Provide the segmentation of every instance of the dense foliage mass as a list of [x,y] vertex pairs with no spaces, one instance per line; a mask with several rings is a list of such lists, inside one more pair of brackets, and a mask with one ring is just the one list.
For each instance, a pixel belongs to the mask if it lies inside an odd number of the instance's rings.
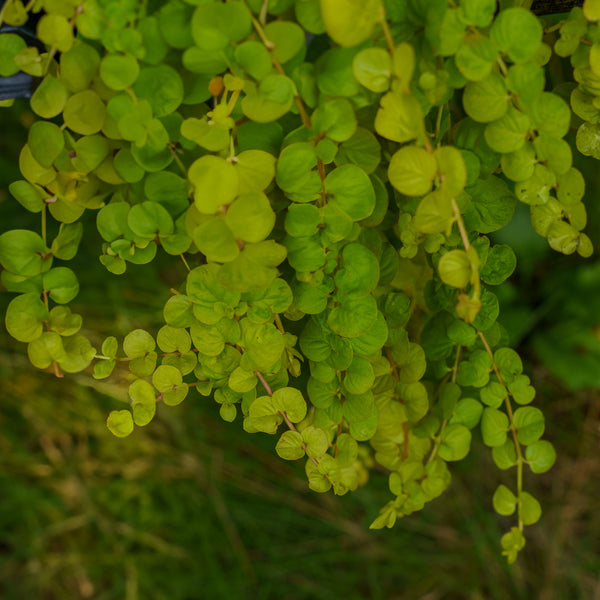
[[[32,365],[61,375],[93,367],[94,378],[110,377],[116,365],[130,370],[130,408],[110,413],[107,427],[119,437],[151,422],[159,402],[173,406],[195,393],[219,402],[222,419],[232,422],[240,412],[245,431],[277,434],[276,452],[286,460],[304,459],[310,489],[344,494],[367,482],[371,469],[388,471],[392,498],[370,527],[388,527],[443,493],[450,483],[449,462],[462,460],[470,451],[472,431],[478,428],[499,469],[515,469],[515,484],[498,486],[492,504],[499,515],[515,515],[514,525],[502,538],[503,552],[511,563],[525,543],[523,527],[540,519],[540,503],[524,489],[524,472],[544,473],[554,465],[555,451],[544,435],[544,414],[531,404],[536,394],[498,319],[499,307],[493,290],[510,276],[516,265],[514,250],[487,237],[511,221],[517,201],[530,205],[532,227],[558,252],[591,256],[593,245],[585,233],[584,179],[572,163],[572,148],[564,139],[578,116],[577,149],[600,159],[600,0],[588,0],[557,25],[547,26],[520,1],[468,0],[234,0],[223,3],[200,0],[37,0],[8,0],[0,13],[5,24],[23,26],[30,12],[44,10],[36,30],[45,49],[28,45],[17,31],[0,36],[0,76],[8,77],[22,71],[41,79],[29,102],[37,117],[19,159],[23,180],[12,183],[10,193],[26,210],[40,215],[40,232],[15,229],[0,235],[2,286],[16,294],[6,313],[6,330],[26,346]],[[186,265],[187,277],[164,303],[164,326],[154,333],[136,328],[120,342],[111,335],[97,348],[81,333],[82,317],[68,308],[80,289],[76,273],[63,263],[76,257],[81,242],[97,245],[102,265],[118,276],[164,252]],[[575,82],[549,90],[547,64],[569,56]],[[99,239],[79,221],[85,211],[95,211]]]

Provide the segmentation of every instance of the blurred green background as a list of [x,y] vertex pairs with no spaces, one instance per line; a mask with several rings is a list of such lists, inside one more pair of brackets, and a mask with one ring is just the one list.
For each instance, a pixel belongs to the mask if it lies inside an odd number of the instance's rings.
[[[399,521],[393,530],[369,531],[368,526],[389,497],[386,475],[375,471],[368,486],[341,498],[309,492],[301,464],[287,464],[276,456],[271,436],[244,434],[239,421],[229,425],[220,420],[216,404],[193,392],[179,407],[162,407],[154,421],[125,440],[114,438],[105,427],[106,415],[125,401],[127,383],[117,377],[99,383],[86,373],[59,379],[30,367],[23,344],[14,343],[0,327],[0,599],[5,600],[122,600],[273,599],[282,600],[335,599],[435,600],[442,599],[600,599],[600,261],[554,255],[529,227],[527,210],[518,212],[513,223],[498,234],[498,241],[512,244],[519,256],[519,270],[501,290],[502,320],[522,355],[538,393],[536,403],[546,414],[548,438],[557,446],[558,462],[548,474],[526,477],[525,487],[541,501],[544,512],[541,522],[527,529],[527,545],[514,567],[507,567],[499,549],[499,537],[512,523],[492,513],[491,497],[498,483],[512,484],[514,472],[499,472],[477,435],[469,458],[456,466],[450,490],[419,513]],[[88,210],[84,250],[74,266],[83,286],[73,310],[83,313],[85,331],[99,343],[106,334],[121,336],[135,327],[157,329],[168,288],[179,283],[182,273],[167,260],[129,269],[126,278],[108,275],[97,259],[100,241],[94,237],[93,214]],[[32,118],[23,101],[0,113],[0,231],[18,227],[38,228],[37,216],[26,213],[7,193],[8,184],[19,177],[17,158]],[[598,246],[599,235],[597,162],[578,159],[589,183],[587,197],[591,220],[589,233]],[[13,295],[0,293],[0,313]]]

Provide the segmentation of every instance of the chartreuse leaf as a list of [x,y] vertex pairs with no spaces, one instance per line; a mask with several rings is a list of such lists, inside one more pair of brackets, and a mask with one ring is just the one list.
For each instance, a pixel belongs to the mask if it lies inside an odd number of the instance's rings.
[[349,100],[342,98],[337,98],[326,102],[318,107],[313,113],[311,117],[312,126],[316,132],[325,134],[331,140],[338,142],[343,142],[349,139],[353,135],[356,130],[357,125],[353,107]]
[[318,160],[314,146],[308,143],[294,143],[283,149],[277,162],[276,177],[277,185],[293,200],[297,202],[309,202],[318,198],[321,190],[321,180],[318,173],[315,169]]
[[235,52],[235,59],[247,72],[252,77],[257,80],[261,80],[269,74],[273,67],[271,56],[263,43],[255,40],[249,40],[237,45]]
[[133,86],[133,91],[138,98],[146,100],[150,104],[154,116],[161,117],[168,115],[177,109],[183,100],[184,92],[183,83],[181,77],[175,69],[165,64],[146,67],[141,70]]
[[91,135],[100,131],[104,124],[106,116],[106,107],[97,93],[89,88],[80,92],[74,94],[67,100],[63,110],[63,116],[66,126],[75,132],[84,135]]
[[542,41],[542,25],[536,16],[530,11],[520,7],[513,7],[501,11],[493,22],[490,32],[491,39],[501,51],[506,53],[512,62],[519,63],[527,61],[534,57]]
[[497,57],[498,50],[494,43],[486,36],[482,35],[476,36],[467,36],[456,52],[455,59],[456,66],[462,75],[469,81],[480,81],[486,78],[491,72]]
[[420,232],[429,234],[436,233],[442,233],[450,230],[453,220],[453,214],[451,201],[451,197],[445,192],[441,190],[435,190],[424,197],[419,204],[413,222],[415,226]]
[[166,405],[173,406],[181,403],[188,393],[188,384],[183,382],[181,371],[174,366],[163,364],[158,366],[152,375],[152,385],[160,392],[162,399]]
[[105,84],[111,89],[120,91],[132,85],[136,80],[140,71],[138,63],[135,57],[127,54],[122,55],[116,54],[108,54],[102,58],[100,65],[100,76]]
[[408,145],[395,152],[390,161],[388,169],[388,176],[391,184],[401,193],[410,196],[419,196],[424,195],[431,191],[432,184],[438,169],[438,164],[435,157],[424,148],[414,145]]
[[364,171],[355,165],[347,164],[333,170],[326,176],[324,184],[326,192],[332,195],[330,202],[340,208],[351,218],[356,221],[366,218],[373,212],[375,205],[375,194],[372,183]]
[[463,96],[463,106],[467,115],[477,122],[486,123],[494,121],[502,117],[507,111],[509,107],[509,97],[505,81],[499,74],[493,72],[483,80],[476,82],[470,82],[466,85]]
[[60,361],[60,368],[67,373],[74,373],[82,371],[88,367],[96,354],[96,350],[91,345],[88,339],[81,335],[77,334],[63,338],[63,344],[66,355],[64,359]]
[[79,291],[79,283],[75,274],[72,270],[66,267],[56,267],[43,274],[42,279],[43,289],[49,293],[51,299],[55,302],[61,304],[66,304],[73,300],[77,295]]
[[107,419],[107,426],[113,435],[120,437],[126,437],[132,433],[134,428],[134,424],[132,414],[129,410],[118,410],[120,411],[113,410]]
[[157,343],[164,352],[172,352],[187,353],[191,348],[191,339],[189,334],[185,328],[179,327],[174,327],[170,325],[165,325],[158,331],[157,338]]
[[303,420],[306,415],[307,409],[306,403],[300,391],[294,388],[288,387],[283,387],[273,392],[272,401],[274,406],[278,411],[285,412],[287,416],[292,423],[298,423]]
[[461,19],[468,24],[480,27],[487,27],[492,22],[496,8],[496,0],[462,0],[459,10]]
[[454,411],[454,414],[450,420],[450,424],[462,424],[469,429],[473,429],[479,422],[483,409],[482,404],[473,398],[462,398],[457,404]]
[[392,73],[392,59],[388,51],[383,48],[374,47],[361,50],[354,58],[353,63],[353,72],[354,76],[361,85],[374,92],[384,92],[388,90]]
[[282,458],[286,460],[296,460],[305,456],[304,442],[301,434],[296,431],[285,431],[278,440],[276,447],[277,454]]
[[503,550],[502,554],[507,557],[508,564],[513,564],[516,560],[518,554],[525,545],[525,539],[521,530],[517,527],[512,527],[510,531],[502,536],[501,543]]
[[305,36],[304,32],[300,26],[293,22],[277,20],[278,21],[272,21],[265,26],[264,31],[265,36],[273,45],[272,53],[276,60],[281,64],[285,64],[304,50],[305,52]]
[[527,445],[537,442],[544,432],[545,426],[544,418],[542,412],[534,407],[528,406],[517,409],[514,414],[514,424],[517,430],[517,437],[522,444]]
[[487,446],[494,447],[500,446],[505,443],[509,426],[509,421],[507,415],[499,410],[491,407],[486,407],[483,411],[481,422],[481,430],[484,442]]
[[239,184],[239,194],[243,194],[251,192],[261,192],[267,188],[275,176],[275,157],[271,154],[263,150],[255,149],[244,151],[238,154],[234,165],[238,174]]
[[356,243],[352,243],[345,246],[342,252],[341,268],[335,274],[334,279],[338,292],[347,296],[358,297],[364,296],[370,293],[377,285],[379,278],[379,265],[376,257],[372,252],[360,244]]
[[524,491],[519,494],[519,515],[524,525],[533,525],[540,519],[542,512],[541,505],[537,499],[527,492]]
[[225,218],[225,222],[235,237],[246,242],[258,242],[264,240],[270,233],[275,223],[275,214],[271,207],[268,197],[262,192],[251,192],[240,196],[229,206]]
[[440,182],[440,189],[446,192],[451,196],[456,197],[459,193],[463,191],[467,181],[467,172],[463,156],[459,150],[451,146],[441,146],[435,150],[434,155],[437,165],[437,171]]
[[223,49],[231,42],[236,42],[245,38],[250,34],[252,26],[250,14],[244,2],[234,1],[226,4],[214,3],[205,3],[197,6],[193,14],[191,25],[192,36],[197,45],[207,50],[218,50]]
[[294,82],[286,76],[278,73],[273,73],[266,76],[257,86],[248,80],[244,87],[245,96],[242,100],[241,105],[244,115],[254,122],[263,123],[277,120],[289,111],[292,105],[296,90]]
[[48,74],[44,78],[33,94],[30,103],[32,110],[39,116],[46,119],[53,118],[62,112],[67,101],[68,95],[67,88],[64,83],[52,75]]
[[370,35],[377,21],[380,8],[380,0],[320,0],[321,15],[327,34],[338,44],[345,47],[354,46],[366,40]]
[[27,277],[34,276],[49,269],[52,263],[52,257],[47,255],[48,250],[41,237],[33,231],[16,229],[5,232],[0,237],[0,264],[7,270],[15,274]]
[[415,139],[420,142],[424,136],[423,119],[423,111],[421,105],[415,97],[409,94],[397,91],[392,91],[385,94],[381,99],[381,105],[377,113],[374,126],[377,133],[383,137],[398,142],[407,142]]
[[77,314],[72,314],[70,309],[65,306],[56,306],[50,310],[48,325],[52,331],[56,332],[63,336],[72,336],[80,330],[82,323],[82,317]]
[[64,134],[58,126],[52,123],[45,121],[37,121],[31,126],[28,136],[28,144],[32,155],[39,164],[46,168],[50,167],[54,161],[59,155],[63,149],[65,144]]
[[0,64],[2,65],[0,68],[0,77],[9,77],[18,73],[20,69],[15,62],[15,58],[20,52],[26,48],[26,43],[21,36],[14,33],[3,32],[2,38],[0,40]]
[[440,277],[445,284],[458,288],[463,288],[468,285],[472,278],[472,268],[471,261],[464,250],[451,250],[442,256],[438,264],[438,270]]
[[45,199],[49,196],[39,185],[35,185],[25,180],[19,180],[10,184],[8,189],[13,197],[26,209],[31,212],[36,213],[40,212],[45,205]]
[[131,400],[133,419],[136,425],[141,426],[145,426],[151,421],[155,414],[156,410],[156,400],[155,391],[151,384],[146,381],[141,379],[136,379],[129,387],[129,396]]
[[272,398],[268,396],[260,396],[254,400],[250,406],[247,419],[252,427],[257,431],[272,434],[276,433],[278,426],[281,422],[282,418],[279,414],[277,408],[273,405]]
[[517,150],[509,153],[503,154],[501,160],[502,172],[511,180],[517,182],[521,182],[526,180],[534,175],[534,171],[537,160],[536,151],[532,143],[526,142],[522,147]]
[[463,425],[454,423],[447,425],[442,432],[441,437],[441,443],[438,449],[438,455],[443,459],[447,461],[456,461],[461,460],[469,453],[471,440],[471,433],[469,429]]
[[38,23],[37,28],[37,36],[43,43],[49,46],[55,46],[60,52],[67,52],[73,44],[74,37],[72,28],[68,20],[65,16],[57,14],[45,14]]
[[196,227],[193,233],[193,239],[198,248],[210,261],[223,262],[231,262],[237,257],[240,251],[234,235],[224,219],[220,217],[213,217]]
[[499,514],[505,516],[509,516],[513,514],[517,507],[518,499],[511,490],[501,483],[497,488],[493,496],[493,506],[495,511]]
[[545,440],[539,440],[529,445],[528,445],[525,451],[525,456],[531,470],[535,473],[543,473],[549,470],[554,464],[556,460],[556,452],[552,444]]
[[246,244],[243,250],[235,260],[224,265],[218,273],[218,281],[229,290],[241,292],[264,289],[268,287],[279,273],[276,268],[286,257],[286,249],[272,240],[266,240],[258,243]]
[[359,297],[352,296],[343,299],[340,305],[332,309],[328,317],[328,323],[330,328],[336,333],[341,336],[349,338],[354,338],[366,334],[376,321],[378,312],[375,299],[370,295]]
[[364,170],[367,174],[371,174],[375,170],[379,164],[381,159],[381,147],[375,135],[369,130],[362,127],[357,127],[355,133],[347,140],[341,144],[335,157],[335,163],[339,166],[349,163],[355,164]]
[[16,297],[10,302],[6,311],[5,320],[6,328],[9,334],[20,342],[31,342],[36,339],[42,334],[44,322],[48,319],[48,312],[46,307],[40,298],[38,293],[33,292],[20,295]]
[[508,111],[500,118],[487,125],[484,133],[485,139],[490,148],[495,151],[501,153],[506,153],[518,151],[524,145],[531,123],[529,117],[513,107],[509,107]]
[[202,213],[209,214],[215,214],[221,206],[225,206],[231,203],[239,192],[239,180],[237,171],[230,162],[220,157],[212,155],[206,155],[196,160],[190,167],[188,171],[188,177],[194,188],[195,207]]
[[156,364],[157,356],[156,352],[154,351],[156,344],[154,340],[150,334],[144,330],[140,329],[136,329],[126,335],[123,342],[123,349],[127,357],[132,359],[129,364],[130,370],[139,377],[144,377],[150,375],[154,370]]
[[301,431],[302,438],[306,446],[306,454],[310,457],[317,459],[324,455],[327,451],[329,447],[329,442],[326,433],[321,429],[313,426],[309,426]]

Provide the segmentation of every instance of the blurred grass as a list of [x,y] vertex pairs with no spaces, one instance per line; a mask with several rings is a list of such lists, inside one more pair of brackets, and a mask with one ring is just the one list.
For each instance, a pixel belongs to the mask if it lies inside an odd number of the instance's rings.
[[[525,487],[540,499],[545,512],[540,523],[527,529],[527,545],[516,565],[509,569],[499,552],[499,537],[512,523],[493,514],[491,494],[500,481],[511,485],[515,474],[499,472],[478,438],[470,458],[456,466],[451,488],[419,514],[401,520],[393,530],[368,531],[368,525],[389,497],[385,475],[375,472],[368,486],[341,498],[309,492],[301,465],[285,463],[275,456],[273,437],[243,433],[240,423],[223,424],[214,403],[194,393],[179,407],[162,407],[155,421],[123,441],[112,436],[105,427],[106,415],[124,400],[127,385],[119,377],[101,383],[84,374],[58,379],[30,367],[23,346],[10,340],[2,328],[0,336],[0,599],[79,600],[168,600],[226,599],[330,600],[334,598],[388,600],[578,599],[600,600],[600,394],[596,391],[569,392],[544,369],[536,366],[530,374],[538,390],[537,404],[546,412],[548,438],[557,446],[558,464],[548,474],[526,478]],[[91,248],[75,268],[83,284],[77,301],[87,327],[101,335],[121,335],[136,326],[156,331],[165,294],[182,274],[165,261],[130,269],[126,279],[106,276]],[[27,114],[18,109],[0,123],[0,181],[3,187],[17,176],[15,157],[26,133]],[[37,216],[25,214],[3,189],[0,193],[0,228],[36,225]],[[5,308],[10,295],[0,293],[0,312]]]

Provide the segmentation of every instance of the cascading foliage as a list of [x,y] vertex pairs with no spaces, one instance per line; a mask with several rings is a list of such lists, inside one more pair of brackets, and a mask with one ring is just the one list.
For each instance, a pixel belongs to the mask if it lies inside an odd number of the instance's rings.
[[[5,24],[22,25],[30,12],[44,11],[36,30],[47,51],[28,46],[16,32],[0,35],[0,76],[10,76],[21,70],[41,79],[29,103],[37,116],[19,158],[23,180],[12,183],[10,193],[25,209],[40,216],[39,231],[15,229],[0,235],[1,284],[16,295],[5,313],[8,333],[25,344],[33,366],[61,375],[93,368],[94,378],[110,377],[115,365],[130,370],[129,408],[110,413],[107,427],[119,437],[151,422],[159,402],[173,406],[196,394],[216,400],[223,420],[242,419],[245,431],[277,435],[276,452],[285,460],[304,460],[310,489],[342,495],[367,483],[371,469],[388,471],[391,498],[370,527],[388,527],[442,494],[451,483],[448,463],[466,458],[476,429],[499,467],[516,475],[497,488],[492,505],[499,515],[514,515],[514,526],[501,538],[503,552],[512,563],[525,543],[522,529],[540,519],[540,504],[526,489],[526,472],[543,473],[553,465],[556,453],[544,434],[544,416],[532,403],[536,394],[498,319],[499,306],[493,290],[510,276],[517,262],[513,250],[487,237],[510,222],[518,201],[530,206],[532,227],[558,252],[590,256],[593,245],[585,233],[584,181],[564,135],[579,124],[575,143],[584,155],[600,156],[600,0],[588,0],[557,25],[548,26],[519,2],[487,0],[127,0],[8,0],[1,12]],[[154,334],[137,328],[120,341],[109,335],[98,349],[80,333],[83,318],[68,307],[79,291],[77,275],[65,264],[76,256],[81,240],[96,246],[106,271],[119,276],[163,252],[186,264],[187,276],[176,290],[165,289],[164,325]],[[569,56],[576,84],[550,81],[548,63]],[[85,211],[95,211],[98,238],[79,221]],[[59,222],[58,235],[49,240],[50,222]]]

